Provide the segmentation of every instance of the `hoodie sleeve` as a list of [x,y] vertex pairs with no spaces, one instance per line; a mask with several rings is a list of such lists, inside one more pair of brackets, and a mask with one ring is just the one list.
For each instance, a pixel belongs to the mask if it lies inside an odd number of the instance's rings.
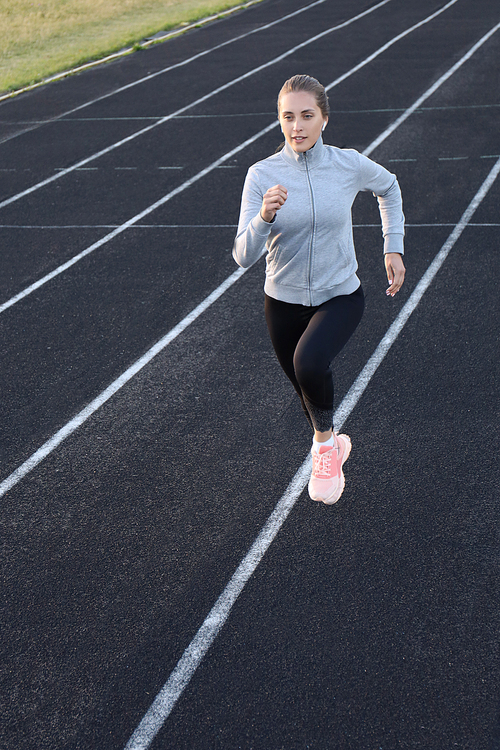
[[237,235],[234,242],[232,254],[237,264],[244,268],[248,268],[262,256],[274,222],[268,223],[263,220],[260,213],[264,193],[260,187],[255,168],[250,168],[246,177],[243,190]]
[[377,163],[360,154],[360,165],[363,184],[360,190],[371,191],[377,197],[382,224],[382,231],[384,239],[384,253],[396,252],[404,255],[404,225],[405,219],[402,208],[402,195],[396,176]]

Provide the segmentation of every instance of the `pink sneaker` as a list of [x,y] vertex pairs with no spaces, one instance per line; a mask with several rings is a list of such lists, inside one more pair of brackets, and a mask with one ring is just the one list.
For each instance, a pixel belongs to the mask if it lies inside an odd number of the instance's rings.
[[344,490],[345,482],[342,466],[349,456],[351,449],[351,442],[348,435],[334,435],[335,446],[330,446],[320,447],[319,454],[312,448],[313,469],[308,486],[310,497],[314,500],[330,504],[336,503]]

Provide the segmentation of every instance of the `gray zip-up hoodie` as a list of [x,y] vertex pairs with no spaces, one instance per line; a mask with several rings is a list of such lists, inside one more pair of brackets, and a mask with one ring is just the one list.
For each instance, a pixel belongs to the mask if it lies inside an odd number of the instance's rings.
[[[357,265],[352,230],[351,208],[358,191],[371,191],[377,196],[382,223],[385,252],[403,253],[404,222],[401,194],[396,177],[381,166],[354,150],[347,150],[325,145],[320,137],[312,149],[298,154],[286,143],[282,151],[250,167],[244,184],[239,224],[232,257],[245,269],[256,262],[267,248],[265,293],[276,299],[309,306],[321,304],[334,296],[349,294],[358,289]],[[260,214],[264,193],[276,184],[282,184],[288,191],[288,198],[271,223],[264,222]]]

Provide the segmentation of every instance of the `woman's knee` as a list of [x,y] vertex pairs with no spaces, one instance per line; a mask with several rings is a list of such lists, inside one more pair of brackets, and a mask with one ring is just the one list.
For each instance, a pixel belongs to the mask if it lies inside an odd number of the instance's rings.
[[296,351],[294,357],[294,365],[295,375],[303,393],[310,394],[317,392],[319,390],[323,393],[325,381],[329,373],[329,364],[325,362],[323,357],[317,356],[312,356],[300,351]]

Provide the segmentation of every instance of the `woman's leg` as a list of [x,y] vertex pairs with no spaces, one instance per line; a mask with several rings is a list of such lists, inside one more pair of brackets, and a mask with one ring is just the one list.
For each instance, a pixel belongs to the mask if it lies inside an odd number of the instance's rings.
[[364,295],[360,286],[353,294],[336,297],[317,307],[312,308],[280,302],[266,296],[266,318],[272,342],[280,364],[297,391],[307,417],[315,432],[312,451],[313,468],[308,487],[310,496],[314,500],[330,504],[336,503],[343,491],[345,484],[343,465],[350,454],[351,442],[347,435],[333,435],[333,379],[330,367],[333,360],[347,342],[361,320],[364,308]]
[[265,305],[266,319],[272,343],[281,366],[293,385],[300,398],[305,414],[316,433],[328,433],[332,428],[333,404],[333,381],[330,366],[331,362],[347,342],[361,320],[364,307],[364,296],[361,287],[352,294],[334,298],[316,308],[282,302],[266,296]]
[[327,433],[332,427],[334,391],[331,363],[345,345],[359,324],[364,310],[364,296],[361,286],[353,294],[336,297],[316,308],[295,349],[293,361],[294,374],[315,429],[316,433]]
[[312,308],[300,305],[283,302],[265,295],[265,313],[269,334],[279,363],[295,389],[300,399],[305,415],[313,429],[313,425],[302,394],[301,388],[295,375],[294,364],[294,356],[297,345],[307,327],[316,308]]

